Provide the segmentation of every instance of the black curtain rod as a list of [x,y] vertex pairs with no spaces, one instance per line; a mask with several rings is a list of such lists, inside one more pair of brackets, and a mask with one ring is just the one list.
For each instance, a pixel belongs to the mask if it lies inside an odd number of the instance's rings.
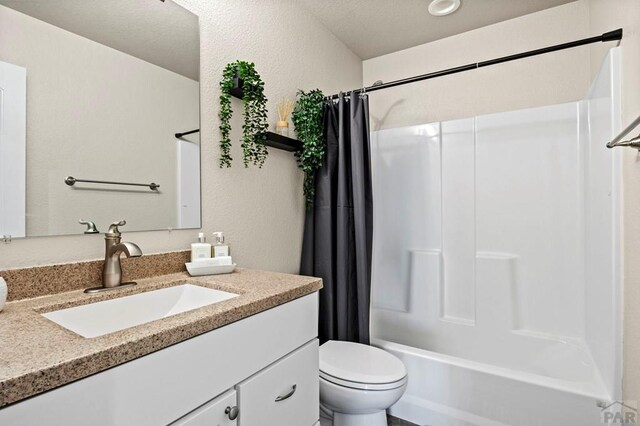
[[[621,40],[623,35],[623,29],[621,28],[616,30],[604,33],[601,35],[538,49],[498,58],[456,67],[389,82],[388,83],[376,84],[368,87],[351,90],[355,93],[368,92],[385,89],[393,87],[425,80],[458,73],[497,64],[548,53],[599,42],[605,42]],[[338,99],[339,93],[326,98],[329,99]],[[352,92],[348,92],[347,95]]]

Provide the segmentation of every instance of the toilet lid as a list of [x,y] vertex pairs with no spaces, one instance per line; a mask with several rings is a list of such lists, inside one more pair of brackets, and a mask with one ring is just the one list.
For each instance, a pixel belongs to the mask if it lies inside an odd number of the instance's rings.
[[321,376],[332,376],[338,380],[366,384],[389,384],[401,381],[405,378],[407,374],[405,366],[398,358],[379,348],[357,343],[337,341],[329,341],[320,346],[320,368]]

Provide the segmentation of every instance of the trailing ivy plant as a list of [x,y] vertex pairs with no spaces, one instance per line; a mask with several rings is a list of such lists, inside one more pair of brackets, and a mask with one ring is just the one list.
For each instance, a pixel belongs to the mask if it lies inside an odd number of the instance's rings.
[[294,124],[297,137],[301,142],[302,148],[295,154],[298,160],[299,166],[305,173],[304,182],[304,192],[307,208],[310,208],[313,204],[315,192],[315,177],[316,171],[322,164],[325,151],[325,144],[323,134],[323,107],[325,98],[323,94],[319,89],[308,91],[298,90],[296,103],[292,115],[292,120]]
[[261,168],[268,154],[265,144],[268,127],[266,103],[267,99],[264,95],[264,83],[255,68],[254,63],[243,61],[235,61],[225,67],[220,85],[221,89],[219,118],[220,122],[221,139],[220,143],[221,155],[219,164],[221,168],[231,166],[232,158],[230,154],[231,146],[231,141],[230,137],[231,129],[230,121],[233,113],[231,103],[231,96],[230,92],[234,86],[234,79],[237,75],[242,81],[244,114],[243,133],[241,144],[243,152],[243,164],[247,168],[250,162]]

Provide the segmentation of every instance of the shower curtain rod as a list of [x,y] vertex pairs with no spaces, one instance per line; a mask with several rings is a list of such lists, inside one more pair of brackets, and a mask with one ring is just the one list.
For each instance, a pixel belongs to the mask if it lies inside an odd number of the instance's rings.
[[[562,50],[595,43],[621,40],[623,35],[623,29],[620,28],[601,35],[538,49],[484,61],[451,68],[385,83],[380,83],[367,87],[351,90],[355,93],[370,92],[439,77],[476,69],[483,67],[516,60]],[[326,99],[337,99],[340,94],[331,95]],[[350,92],[344,95],[348,95]]]

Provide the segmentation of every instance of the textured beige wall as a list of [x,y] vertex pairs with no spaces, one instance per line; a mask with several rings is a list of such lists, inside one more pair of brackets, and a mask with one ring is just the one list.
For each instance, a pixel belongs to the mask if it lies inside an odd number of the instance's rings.
[[[623,347],[623,396],[625,400],[640,402],[640,264],[637,259],[637,254],[640,249],[640,177],[640,157],[637,151],[629,149],[623,149],[623,277],[624,326]],[[640,2],[636,0],[589,0],[590,10],[590,25],[592,33],[599,33],[620,27],[624,28],[624,36],[621,42],[622,74],[622,126],[625,127],[640,114]],[[594,46],[591,50],[592,73],[596,73],[606,51],[600,46]],[[638,132],[637,128],[631,136],[635,136]]]
[[[126,217],[130,229],[141,230],[177,228],[177,153],[174,132],[197,128],[199,124],[199,86],[198,82],[0,5],[1,35],[0,60],[27,68],[27,236],[82,234],[84,227],[76,222],[81,218],[95,221],[101,230],[118,217]],[[160,184],[160,191],[152,192],[147,189],[85,186],[78,184],[81,190],[64,185],[63,179],[70,175],[82,179],[109,180]],[[110,162],[117,157],[117,168]]]
[[[589,48],[579,48],[516,61],[385,90],[372,95],[370,103],[373,127],[377,129],[397,127],[452,119],[578,100],[583,98],[590,84],[589,61]],[[517,18],[365,61],[363,65],[364,82],[368,85],[377,80],[389,81],[521,52],[589,36],[589,7],[585,2],[575,2]]]
[[[223,170],[218,168],[218,85],[224,64],[237,59],[254,61],[265,82],[271,121],[275,121],[275,104],[282,96],[293,97],[298,88],[307,89],[320,88],[328,93],[359,86],[362,81],[361,60],[314,18],[293,1],[277,0],[218,0],[214,1],[178,0],[181,4],[201,16],[201,108],[203,230],[208,234],[218,230],[226,232],[236,262],[242,266],[289,272],[298,272],[304,214],[304,203],[302,195],[302,176],[291,153],[272,149],[263,169],[242,167],[239,143],[241,124],[241,112],[238,102],[234,101],[236,115],[233,122],[234,167]],[[100,258],[104,249],[101,235],[87,236],[50,237],[15,240],[10,244],[0,244],[0,269],[42,264]],[[146,254],[188,248],[197,231],[167,231],[127,233],[124,227],[125,239],[137,242]]]

